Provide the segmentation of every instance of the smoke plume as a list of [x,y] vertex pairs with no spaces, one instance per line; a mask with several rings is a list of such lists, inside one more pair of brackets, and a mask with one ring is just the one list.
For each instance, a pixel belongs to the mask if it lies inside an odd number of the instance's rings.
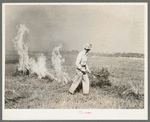
[[43,78],[41,77],[45,77],[47,76],[52,78],[56,80],[58,80],[50,73],[49,72],[46,67],[46,57],[41,53],[37,55],[36,54],[37,61],[36,61],[32,58],[29,57],[28,52],[28,47],[29,47],[27,43],[25,43],[23,39],[24,39],[24,35],[27,33],[25,32],[29,33],[29,29],[24,25],[19,25],[21,26],[16,28],[18,28],[18,33],[16,37],[12,40],[14,44],[14,46],[17,52],[18,52],[19,58],[19,63],[17,67],[17,70],[22,72],[24,73],[28,71],[31,73],[29,74],[35,74],[33,73],[37,74],[39,79]]
[[65,61],[65,60],[62,56],[59,51],[60,51],[61,48],[62,50],[62,46],[60,43],[58,46],[53,49],[52,56],[52,64],[54,69],[56,73],[57,79],[58,77],[58,82],[63,82],[67,83],[70,78],[69,79],[67,72],[66,74],[65,70],[62,65]]
[[46,60],[47,60],[45,56],[41,53],[36,55],[36,59],[38,60],[34,60],[31,56],[30,58],[28,54],[28,49],[29,45],[28,44],[24,42],[24,35],[27,33],[29,33],[29,29],[24,25],[19,25],[21,26],[16,28],[18,28],[18,32],[17,36],[13,40],[14,46],[17,52],[18,52],[19,58],[19,63],[17,67],[17,70],[22,72],[25,73],[28,71],[31,73],[29,74],[37,74],[39,79],[40,79],[47,76],[52,78],[53,79],[57,80],[58,82],[67,83],[71,79],[68,76],[68,75],[62,65],[65,61],[65,60],[60,53],[60,49],[62,49],[62,44],[60,44],[56,47],[53,49],[52,56],[52,64],[56,74],[56,78],[49,72],[46,66]]
[[20,27],[17,27],[18,31],[18,33],[16,37],[14,37],[16,38],[12,40],[14,44],[15,50],[18,52],[19,58],[18,71],[21,71],[26,72],[27,69],[29,69],[29,61],[28,48],[28,44],[24,43],[23,38],[26,33],[29,33],[29,29],[24,25],[20,25]]

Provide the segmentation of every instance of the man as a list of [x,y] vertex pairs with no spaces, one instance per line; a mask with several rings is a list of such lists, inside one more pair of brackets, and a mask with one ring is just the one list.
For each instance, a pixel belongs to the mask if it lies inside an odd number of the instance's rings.
[[86,65],[87,60],[87,56],[89,51],[91,50],[92,46],[91,44],[86,44],[84,47],[83,51],[80,52],[77,57],[76,62],[77,67],[75,79],[70,88],[69,91],[71,94],[74,94],[74,92],[82,80],[83,92],[83,94],[89,94],[89,79],[87,73],[87,72],[90,73],[92,72],[89,70],[87,63]]

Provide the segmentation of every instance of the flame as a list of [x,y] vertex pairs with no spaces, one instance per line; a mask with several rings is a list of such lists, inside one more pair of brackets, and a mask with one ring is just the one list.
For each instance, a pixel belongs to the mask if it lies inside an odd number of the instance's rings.
[[12,40],[14,44],[14,46],[18,53],[19,57],[19,63],[17,67],[19,72],[20,71],[26,72],[28,69],[32,75],[33,74],[36,73],[41,80],[42,77],[49,76],[54,79],[57,80],[54,76],[50,74],[46,67],[46,57],[41,53],[37,55],[36,54],[37,61],[36,61],[32,58],[29,57],[28,52],[28,47],[29,47],[27,43],[24,43],[23,39],[23,35],[24,36],[26,32],[29,33],[29,29],[24,25],[19,25],[21,26],[16,28],[18,28],[18,33],[16,37]]
[[29,45],[28,44],[24,42],[23,38],[26,33],[29,33],[29,29],[24,25],[19,25],[21,26],[16,28],[18,28],[18,33],[16,37],[12,40],[14,44],[14,46],[18,53],[19,57],[19,62],[17,67],[19,72],[20,71],[26,72],[28,69],[32,75],[33,74],[36,73],[37,74],[39,79],[42,79],[40,78],[48,76],[60,82],[64,81],[63,82],[67,83],[70,79],[65,71],[65,70],[62,66],[62,65],[65,61],[65,59],[61,56],[60,52],[59,52],[62,47],[62,45],[60,44],[56,47],[54,49],[52,53],[52,64],[56,73],[57,78],[56,78],[50,73],[46,67],[46,60],[47,60],[45,56],[41,53],[37,55],[36,54],[37,61],[36,61],[31,57],[29,57],[28,53],[28,49]]
[[40,78],[45,77],[45,76],[50,74],[47,69],[46,66],[46,58],[42,53],[40,54],[39,54],[35,57],[37,57],[37,62],[32,58],[30,58],[30,62],[29,66],[30,66],[31,73],[35,73],[38,74],[39,79]]
[[29,64],[28,66],[29,62],[28,48],[28,44],[24,43],[23,39],[23,35],[24,36],[26,32],[29,33],[29,29],[26,27],[24,26],[26,25],[20,25],[19,29],[17,26],[18,32],[18,33],[16,37],[14,37],[16,38],[12,40],[14,44],[14,46],[17,51],[19,55],[19,58],[18,71],[22,71],[25,72],[28,68],[29,70]]
[[67,83],[70,78],[69,78],[67,73],[65,72],[64,71],[64,67],[63,69],[62,65],[65,61],[65,60],[60,53],[61,52],[59,52],[62,47],[62,46],[60,43],[58,46],[53,49],[52,53],[52,57],[51,61],[52,59],[52,64],[54,69],[56,73],[57,79],[58,77],[58,82],[63,82]]

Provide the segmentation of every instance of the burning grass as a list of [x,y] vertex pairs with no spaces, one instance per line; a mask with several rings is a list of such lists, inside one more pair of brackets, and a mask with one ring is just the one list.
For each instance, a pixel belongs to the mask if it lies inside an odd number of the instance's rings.
[[[96,78],[92,79],[92,75],[89,74],[90,81],[95,83],[95,85],[90,87],[90,94],[87,96],[83,96],[82,89],[78,90],[75,95],[74,95],[67,94],[72,82],[71,80],[67,85],[63,85],[63,84],[56,81],[50,82],[46,79],[38,79],[38,77],[30,77],[23,75],[19,75],[13,76],[13,68],[16,66],[13,64],[7,64],[6,67],[5,87],[6,91],[5,96],[5,108],[8,109],[36,109],[34,108],[41,109],[51,109],[62,109],[60,108],[69,109],[79,109],[83,108],[88,109],[143,109],[144,107],[144,102],[143,83],[142,77],[139,77],[141,78],[137,80],[133,80],[135,76],[138,72],[134,70],[132,70],[132,74],[129,69],[124,70],[124,68],[117,68],[119,69],[113,68],[104,68],[103,72],[108,72],[105,70],[108,70],[109,74],[108,79],[110,84],[112,85],[101,84],[101,85],[96,83],[101,82]],[[71,67],[70,71],[72,71],[70,75],[75,76],[75,68]],[[97,71],[102,70],[102,68],[95,68],[96,66],[94,67],[93,68],[93,72],[98,73]],[[117,70],[120,70],[120,73],[125,72],[124,73],[123,75],[117,74],[115,73],[119,73]],[[141,70],[139,70],[139,73],[141,73]],[[138,75],[141,76],[143,75]],[[120,76],[122,77],[117,77]],[[133,77],[128,77],[131,76]],[[10,97],[13,96],[15,97]]]
[[68,75],[63,68],[62,65],[65,61],[62,57],[59,51],[62,47],[62,45],[60,44],[56,47],[53,49],[52,56],[52,62],[53,68],[55,71],[56,78],[54,75],[49,72],[47,68],[46,63],[47,58],[45,57],[43,53],[36,54],[36,61],[34,58],[30,57],[28,53],[28,49],[29,45],[26,43],[25,42],[24,35],[29,33],[29,28],[28,28],[24,25],[19,25],[21,26],[17,27],[18,31],[18,33],[16,37],[11,41],[13,41],[15,50],[18,52],[19,58],[19,62],[16,67],[14,76],[17,75],[29,75],[33,77],[33,76],[37,76],[39,78],[37,79],[45,78],[43,79],[55,80],[59,82],[63,82],[67,83],[69,79]]

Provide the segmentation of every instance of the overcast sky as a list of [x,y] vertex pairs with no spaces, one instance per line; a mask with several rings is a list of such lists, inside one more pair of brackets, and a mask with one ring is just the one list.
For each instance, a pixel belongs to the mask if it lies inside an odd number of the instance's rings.
[[19,26],[20,24],[24,24],[30,29],[30,33],[27,36],[26,42],[30,45],[29,50],[33,51],[35,50],[48,51],[54,48],[54,43],[60,42],[64,44],[67,50],[82,50],[85,43],[92,43],[93,47],[92,51],[97,52],[129,52],[144,53],[144,6],[142,5],[42,5],[16,5],[18,6],[12,5],[5,5],[5,39],[6,50],[14,50],[13,44],[11,40],[17,35],[17,30],[16,26]]

